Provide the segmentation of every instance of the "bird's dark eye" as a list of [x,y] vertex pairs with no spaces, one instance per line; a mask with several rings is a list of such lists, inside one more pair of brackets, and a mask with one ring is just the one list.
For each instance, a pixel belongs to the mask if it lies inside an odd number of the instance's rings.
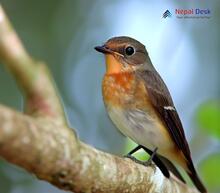
[[129,46],[127,47],[126,47],[125,51],[126,55],[130,56],[134,54],[135,51],[133,47]]

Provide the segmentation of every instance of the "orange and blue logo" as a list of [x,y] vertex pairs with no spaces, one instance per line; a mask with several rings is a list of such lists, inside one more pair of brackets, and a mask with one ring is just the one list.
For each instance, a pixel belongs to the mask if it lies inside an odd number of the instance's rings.
[[[177,9],[173,10],[173,14],[176,18],[181,19],[186,19],[197,18],[202,19],[207,18],[208,20],[211,16],[211,11],[212,10],[208,9],[192,8],[190,9]],[[172,17],[171,11],[169,10],[167,10],[163,13],[162,18],[168,18]]]

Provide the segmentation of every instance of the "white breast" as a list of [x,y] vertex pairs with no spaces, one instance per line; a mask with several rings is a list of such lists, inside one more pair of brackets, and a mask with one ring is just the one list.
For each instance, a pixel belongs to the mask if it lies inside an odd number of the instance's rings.
[[172,144],[169,143],[169,139],[164,135],[161,132],[161,125],[147,112],[136,109],[137,110],[132,110],[124,111],[123,109],[115,107],[107,107],[109,115],[111,119],[116,126],[124,135],[129,137],[138,144],[142,145],[152,150],[153,150],[157,147],[159,147],[159,152],[164,149],[171,148]]

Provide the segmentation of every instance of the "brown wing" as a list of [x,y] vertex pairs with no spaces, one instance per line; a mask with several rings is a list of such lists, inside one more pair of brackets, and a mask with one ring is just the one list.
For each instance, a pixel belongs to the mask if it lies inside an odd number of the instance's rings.
[[175,109],[172,99],[168,90],[168,89],[158,73],[154,69],[153,71],[147,70],[143,70],[145,71],[139,71],[137,74],[140,79],[145,82],[145,86],[148,92],[150,99],[151,102],[154,108],[166,126],[171,137],[177,146],[183,153],[188,161],[191,163],[191,159],[189,147],[185,137],[184,131],[179,117]]

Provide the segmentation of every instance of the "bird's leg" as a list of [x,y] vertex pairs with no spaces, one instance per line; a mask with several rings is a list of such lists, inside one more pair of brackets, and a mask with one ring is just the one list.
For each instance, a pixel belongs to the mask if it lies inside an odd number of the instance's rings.
[[[170,174],[167,167],[158,156],[156,153],[158,148],[155,148],[154,151],[152,151],[149,149],[141,145],[138,145],[136,148],[131,151],[125,156],[123,157],[127,157],[139,164],[146,166],[148,166],[152,164],[152,159],[153,161],[161,171],[163,173],[165,177],[169,178],[170,176]],[[145,152],[149,154],[150,156],[149,160],[145,162],[138,160],[133,156],[131,155],[140,149],[141,147]]]
[[[146,166],[152,165],[152,161],[153,161],[155,156],[158,149],[157,146],[153,151],[151,155],[150,154],[150,158],[146,161],[144,163],[145,167]],[[142,145],[141,147],[145,150],[145,149]]]
[[[143,146],[139,145],[137,147],[132,150],[126,155],[124,157],[128,158],[137,163],[142,165],[147,166],[152,165],[152,161],[153,161],[156,154],[158,148],[156,147],[153,152],[151,151],[150,151]],[[143,148],[145,151],[146,152],[150,155],[150,158],[146,161],[141,161],[137,159],[133,156],[131,155],[133,154],[140,149]]]
[[127,158],[128,158],[137,163],[144,165],[144,162],[141,161],[137,159],[133,156],[131,155],[133,154],[137,151],[143,147],[139,145],[133,149],[126,155],[123,156]]
[[139,145],[133,149],[126,155],[124,157],[130,156],[143,147],[140,145]]
[[[161,171],[165,177],[169,178],[170,176],[170,174],[168,170],[169,167],[165,165],[167,164],[163,163],[165,162],[169,162],[168,160],[166,161],[166,160],[164,161],[165,158],[164,157],[162,161],[161,159],[163,158],[158,155],[158,154],[155,154],[154,155],[152,159],[153,161],[156,165]],[[144,150],[144,151],[150,155],[152,155],[153,153],[154,152],[149,149],[143,146],[141,146]],[[171,162],[170,163],[169,166],[171,163],[172,167],[171,165],[170,168],[174,168],[175,171],[176,171],[174,167]],[[177,172],[179,171],[175,172],[174,173],[179,173]],[[181,180],[183,179],[181,178],[180,178]],[[178,174],[177,176],[179,176]]]
[[[126,155],[124,157],[128,158],[137,163],[142,165],[147,166],[151,165],[155,155],[156,155],[156,152],[158,148],[155,148],[153,152],[152,151],[150,152],[151,151],[146,151],[146,149],[144,146],[139,145],[133,149]],[[149,153],[150,157],[147,161],[141,161],[136,158],[133,156],[131,155],[133,154],[139,150],[140,149],[143,148],[145,151],[145,152]]]

